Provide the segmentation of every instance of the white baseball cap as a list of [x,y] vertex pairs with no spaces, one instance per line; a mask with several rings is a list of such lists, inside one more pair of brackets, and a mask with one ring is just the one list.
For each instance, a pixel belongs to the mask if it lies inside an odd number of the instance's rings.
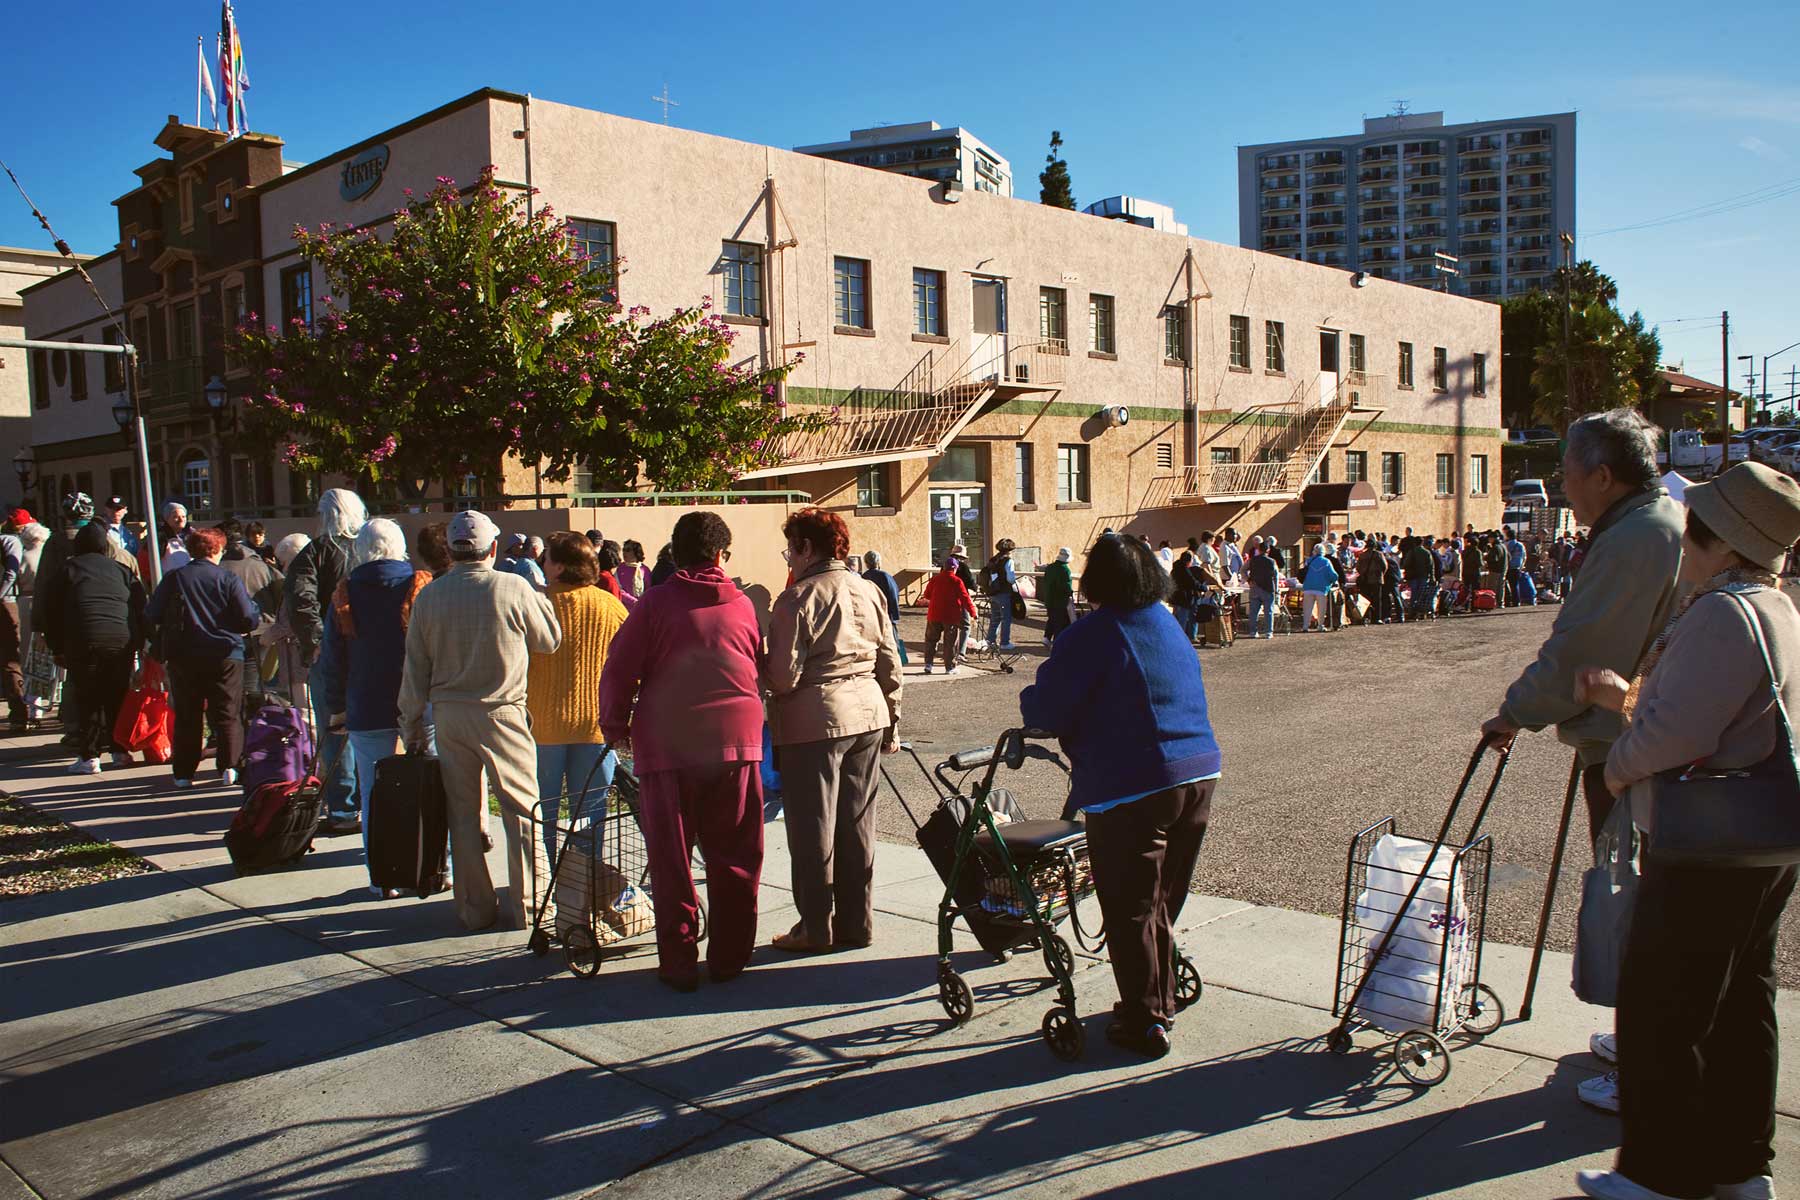
[[492,547],[499,534],[498,526],[483,513],[472,509],[456,513],[448,523],[447,540],[450,549],[469,552],[484,553]]

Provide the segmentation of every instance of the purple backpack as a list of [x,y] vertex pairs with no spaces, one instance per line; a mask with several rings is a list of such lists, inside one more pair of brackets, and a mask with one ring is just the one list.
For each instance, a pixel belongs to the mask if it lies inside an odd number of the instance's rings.
[[313,739],[298,710],[283,703],[269,703],[259,710],[247,725],[240,782],[247,796],[252,796],[263,786],[270,783],[297,783],[307,778],[313,757]]

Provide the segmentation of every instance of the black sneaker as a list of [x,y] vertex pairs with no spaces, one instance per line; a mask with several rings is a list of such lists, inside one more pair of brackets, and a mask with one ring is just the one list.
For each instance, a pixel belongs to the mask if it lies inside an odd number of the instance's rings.
[[1162,1024],[1152,1023],[1141,1031],[1119,1020],[1108,1023],[1105,1033],[1109,1042],[1151,1059],[1159,1059],[1169,1053],[1171,1046],[1167,1030]]

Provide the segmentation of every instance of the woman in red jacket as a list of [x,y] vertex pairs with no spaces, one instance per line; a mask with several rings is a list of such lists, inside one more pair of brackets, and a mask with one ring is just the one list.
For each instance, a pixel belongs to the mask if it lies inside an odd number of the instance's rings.
[[957,647],[961,630],[965,623],[974,619],[975,609],[967,587],[959,576],[957,558],[951,557],[945,560],[939,573],[927,583],[924,593],[927,604],[927,622],[925,632],[925,674],[931,674],[935,648],[941,638],[945,674],[956,671]]

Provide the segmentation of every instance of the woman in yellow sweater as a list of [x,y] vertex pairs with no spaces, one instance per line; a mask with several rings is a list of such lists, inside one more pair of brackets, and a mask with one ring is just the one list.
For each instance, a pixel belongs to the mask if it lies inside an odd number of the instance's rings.
[[[595,585],[599,572],[597,556],[585,537],[572,533],[558,533],[549,540],[545,564],[549,596],[564,635],[560,648],[551,654],[531,654],[528,672],[528,707],[537,744],[537,771],[540,799],[547,801],[566,795],[579,799],[585,786],[590,803],[599,799],[611,782],[617,760],[609,751],[601,762],[604,740],[598,724],[599,681],[612,640],[628,614],[620,600]],[[563,820],[572,821],[585,814],[571,810]],[[554,842],[547,836],[547,848],[554,852]]]

